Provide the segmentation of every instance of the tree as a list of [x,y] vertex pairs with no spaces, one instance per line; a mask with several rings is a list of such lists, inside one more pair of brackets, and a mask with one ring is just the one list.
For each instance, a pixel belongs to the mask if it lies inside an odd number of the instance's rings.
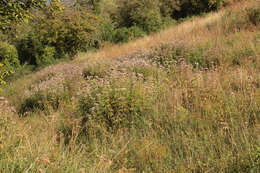
[[[1,0],[0,3],[0,32],[4,32],[8,30],[8,29],[14,21],[15,22],[25,21],[32,16],[32,9],[41,7],[42,5],[46,5],[46,0]],[[11,71],[7,64],[1,62],[0,65],[0,86],[5,84],[4,78],[11,73]]]
[[3,31],[7,29],[12,22],[17,21],[25,21],[32,16],[32,12],[31,14],[33,8],[38,8],[46,4],[46,0],[1,0],[0,3],[0,29]]

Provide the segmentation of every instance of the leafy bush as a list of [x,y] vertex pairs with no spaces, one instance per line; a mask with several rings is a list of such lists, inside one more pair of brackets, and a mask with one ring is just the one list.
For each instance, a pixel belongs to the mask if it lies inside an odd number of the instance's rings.
[[15,46],[11,45],[6,42],[0,42],[0,63],[11,68],[16,68],[20,66],[20,61],[19,63],[17,48],[16,50]]
[[129,29],[131,36],[132,39],[142,37],[146,35],[146,34],[140,27],[136,26],[133,26],[129,28]]
[[[111,82],[102,86],[93,87],[89,92],[81,96],[78,100],[76,110],[69,107],[65,109],[62,115],[63,119],[60,124],[60,127],[57,133],[61,133],[65,145],[75,141],[80,142],[87,140],[92,139],[93,136],[102,136],[106,132],[113,134],[117,134],[120,130],[129,130],[137,128],[141,128],[145,127],[144,121],[152,114],[152,106],[154,102],[154,98],[150,96],[151,93],[141,87],[133,86],[138,83],[133,83],[128,81],[123,83],[119,81],[115,82]],[[59,142],[62,142],[61,139],[58,139]]]
[[125,42],[129,41],[130,37],[130,32],[127,27],[121,27],[123,28],[116,29],[114,33],[114,36],[113,41],[116,43],[121,42]]
[[1,42],[0,40],[0,86],[5,84],[6,78],[9,75],[17,68],[21,65],[20,64],[18,57],[18,54],[16,48],[12,45],[11,45],[6,42]]
[[100,37],[101,41],[108,41],[113,42],[113,35],[115,28],[114,24],[110,21],[103,21],[103,23],[100,29]]
[[228,0],[208,0],[198,1],[200,0],[187,1],[181,0],[183,1],[171,0],[159,0],[160,2],[160,8],[161,14],[165,17],[169,17],[169,16],[175,19],[183,18],[189,16],[199,14],[204,12],[208,12],[214,10],[216,10],[220,8],[228,3]]
[[146,35],[144,31],[140,28],[136,26],[133,26],[129,28],[125,27],[123,27],[119,28],[114,31],[113,42],[117,43],[120,42],[127,42],[136,38],[142,37]]
[[38,35],[35,33],[31,33],[26,37],[21,39],[17,45],[19,54],[19,56],[21,63],[27,63],[31,65],[42,66],[54,63],[55,61],[55,57],[57,53],[55,47],[48,46],[41,42]]
[[38,112],[44,112],[45,114],[49,114],[51,110],[57,110],[62,102],[68,99],[69,99],[66,92],[62,93],[47,92],[45,93],[41,92],[37,92],[24,99],[18,109],[18,114],[22,117],[26,116],[31,113]]
[[97,47],[97,45],[99,38],[98,28],[97,28],[99,21],[94,15],[86,13],[74,11],[65,11],[54,18],[46,16],[40,16],[34,23],[33,30],[26,36],[20,40],[17,46],[19,51],[19,56],[22,63],[26,62],[30,64],[39,66],[43,65],[52,64],[57,59],[66,57],[68,54],[71,58],[74,56],[80,51],[86,51],[90,47]]
[[115,131],[120,128],[130,128],[134,125],[138,125],[140,122],[148,112],[152,104],[151,97],[150,99],[143,93],[132,85],[130,86],[118,86],[114,84],[92,90],[88,95],[82,96],[79,102],[78,114],[82,117],[82,125],[89,121],[93,121],[97,122],[102,126],[106,127],[109,130]]
[[[70,55],[72,57],[76,55],[79,51],[87,51],[88,48],[93,47],[97,47],[98,40],[99,36],[99,32],[97,28],[99,24],[99,20],[98,19],[95,15],[81,12],[72,11],[70,12],[64,13],[60,18],[60,25],[57,29],[55,28],[50,28],[54,31],[50,33],[47,33],[47,38],[51,39],[55,39],[49,43],[51,45],[55,47],[58,53],[66,53]],[[50,23],[45,23],[45,28],[47,29],[49,24]],[[51,21],[55,26],[56,21],[57,20],[53,20]]]
[[179,12],[182,16],[183,17],[191,15],[198,14],[205,12],[207,12],[218,9],[224,5],[225,0],[206,0],[202,1],[196,0],[194,1],[182,1],[182,3],[180,7],[182,9]]
[[2,1],[0,4],[0,30],[4,30],[3,31],[7,30],[12,22],[19,21],[27,20],[32,14],[31,15],[32,8],[38,8],[47,2],[44,0],[40,0],[36,1],[32,0],[28,0],[25,2],[21,3],[21,1]]
[[167,17],[172,17],[173,13],[177,10],[180,10],[180,6],[179,6],[180,4],[175,0],[160,0],[160,11],[162,15],[162,16]]
[[22,103],[19,109],[19,113],[22,117],[23,116],[27,113],[30,112],[43,111],[47,109],[46,100],[43,94],[41,93],[37,93],[25,99]]
[[161,16],[159,10],[160,9],[155,10],[151,10],[151,9],[146,8],[144,9],[143,9],[141,14],[137,13],[136,13],[132,16],[132,20],[133,18],[135,24],[140,27],[145,31],[148,33],[154,32],[159,30],[160,28],[161,30],[162,22]]
[[39,65],[46,65],[53,64],[55,61],[55,54],[56,52],[55,47],[52,47],[48,46],[46,47],[42,50],[42,54],[41,55],[36,57],[36,64]]
[[38,37],[37,33],[31,32],[25,37],[20,39],[17,44],[17,47],[19,55],[19,58],[22,64],[27,63],[33,65],[37,65],[37,61],[36,60],[38,56],[39,58],[42,51],[43,48],[44,50],[44,46],[43,44]]
[[[9,71],[5,71],[7,70],[3,69],[4,67],[4,65],[0,63],[0,86],[5,84],[6,83],[4,79],[5,79],[5,78],[9,73]],[[1,87],[0,90],[1,92]]]
[[125,0],[120,3],[118,10],[117,22],[118,22],[120,27],[128,27],[135,26],[135,25],[141,28],[146,32],[153,32],[158,30],[161,28],[162,20],[161,13],[160,15],[159,1],[155,0],[156,1],[146,0],[139,0],[129,1]]

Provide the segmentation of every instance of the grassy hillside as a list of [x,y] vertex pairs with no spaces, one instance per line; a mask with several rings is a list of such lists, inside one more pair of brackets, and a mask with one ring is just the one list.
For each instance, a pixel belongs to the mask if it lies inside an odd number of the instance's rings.
[[80,55],[74,61],[61,63],[47,67],[40,71],[26,76],[10,83],[4,87],[0,101],[0,172],[99,172],[116,172],[120,173],[141,172],[255,172],[260,172],[260,5],[258,1],[250,0],[246,2],[240,2],[214,13],[210,13],[202,17],[195,17],[178,25],[158,33],[123,44],[108,46],[98,51]]

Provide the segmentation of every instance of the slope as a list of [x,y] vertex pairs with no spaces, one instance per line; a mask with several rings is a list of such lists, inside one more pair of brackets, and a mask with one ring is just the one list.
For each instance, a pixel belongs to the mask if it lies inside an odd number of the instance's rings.
[[[260,97],[259,56],[260,52],[259,11],[259,1],[247,1],[202,17],[197,17],[161,32],[129,43],[107,47],[99,51],[81,55],[72,62],[50,66],[36,73],[27,76],[11,83],[4,89],[3,95],[8,101],[10,108],[2,114],[0,136],[0,170],[4,172],[259,172],[260,168],[259,151],[260,145],[259,126],[260,118]],[[2,107],[8,108],[6,100]]]

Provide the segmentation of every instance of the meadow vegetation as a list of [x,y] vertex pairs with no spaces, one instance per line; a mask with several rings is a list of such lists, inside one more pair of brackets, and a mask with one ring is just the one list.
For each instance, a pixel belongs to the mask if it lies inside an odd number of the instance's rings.
[[[258,1],[251,0],[245,1],[186,1],[156,0],[113,1],[106,0],[102,1],[78,1],[71,12],[71,4],[67,3],[63,10],[52,10],[60,6],[38,12],[43,17],[31,21],[31,29],[13,42],[4,40],[0,47],[0,63],[13,72],[17,69],[25,68],[24,63],[43,68],[33,73],[5,79],[10,81],[2,89],[0,100],[0,172],[116,172],[120,173],[141,172],[222,172],[228,173],[239,172],[260,172],[260,27],[260,5]],[[178,22],[181,17],[210,12],[202,16],[198,16]],[[62,57],[75,58],[70,61],[58,62]],[[81,51],[88,51],[94,47],[100,50],[77,54]],[[106,42],[121,43],[113,46]]]

